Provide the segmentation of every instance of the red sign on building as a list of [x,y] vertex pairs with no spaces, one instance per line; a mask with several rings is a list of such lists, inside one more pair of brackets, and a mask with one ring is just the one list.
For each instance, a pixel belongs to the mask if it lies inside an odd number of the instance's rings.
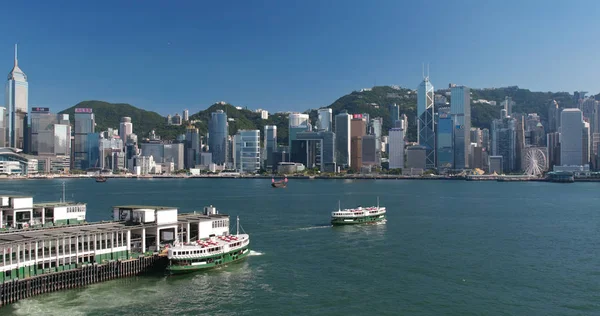
[[353,119],[362,119],[363,117],[363,115],[361,114],[353,114]]
[[75,113],[92,113],[92,109],[90,108],[76,108],[75,111]]

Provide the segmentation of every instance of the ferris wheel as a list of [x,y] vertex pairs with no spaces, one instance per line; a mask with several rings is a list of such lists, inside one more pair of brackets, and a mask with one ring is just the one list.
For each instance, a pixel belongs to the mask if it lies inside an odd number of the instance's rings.
[[525,148],[524,159],[523,163],[524,163],[525,174],[534,176],[538,176],[542,174],[547,168],[547,160],[545,152],[541,149],[536,147]]

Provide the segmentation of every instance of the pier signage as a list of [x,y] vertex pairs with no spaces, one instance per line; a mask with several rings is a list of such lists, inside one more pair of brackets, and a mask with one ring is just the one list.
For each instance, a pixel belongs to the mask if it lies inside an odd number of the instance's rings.
[[32,113],[49,113],[49,111],[50,111],[48,107],[33,107],[31,110]]

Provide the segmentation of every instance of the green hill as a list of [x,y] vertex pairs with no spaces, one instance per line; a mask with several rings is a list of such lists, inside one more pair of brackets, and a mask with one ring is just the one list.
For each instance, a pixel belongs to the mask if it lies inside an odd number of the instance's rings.
[[[400,113],[407,115],[409,122],[407,136],[409,141],[416,141],[416,112],[417,98],[415,90],[388,86],[378,86],[361,91],[355,91],[341,97],[328,106],[332,111],[334,116],[345,109],[350,113],[368,113],[371,118],[378,117],[383,117],[383,133],[385,136],[392,125],[390,117],[389,105],[395,103],[399,105]],[[492,121],[500,116],[500,104],[507,96],[511,97],[516,104],[513,109],[513,113],[536,113],[546,120],[548,104],[553,99],[558,101],[561,107],[566,108],[575,106],[573,96],[566,92],[533,92],[527,89],[522,89],[516,87],[511,87],[492,89],[471,89],[472,94],[471,101],[482,99],[498,102],[496,106],[479,103],[471,103],[472,127],[489,128]],[[92,108],[95,114],[98,131],[111,127],[118,128],[121,117],[128,116],[132,118],[135,133],[140,137],[146,137],[153,128],[162,139],[174,139],[180,134],[185,133],[185,126],[172,126],[166,124],[166,118],[155,112],[143,110],[128,104],[114,104],[101,101],[84,101],[59,113],[69,113],[73,122],[75,108]],[[285,145],[288,140],[288,121],[287,114],[278,113],[270,114],[267,120],[261,119],[259,113],[246,109],[238,109],[230,104],[217,103],[189,117],[196,121],[195,126],[199,128],[201,134],[206,135],[211,113],[220,110],[225,111],[230,119],[229,126],[229,135],[234,135],[238,129],[259,129],[263,133],[265,125],[276,125],[278,130],[278,142]],[[309,110],[304,113],[309,113],[313,124],[317,123],[317,110]],[[442,94],[448,90],[440,89],[435,94]]]
[[174,139],[180,134],[184,132],[184,126],[177,126],[167,125],[166,118],[155,112],[144,110],[133,106],[129,104],[115,103],[111,103],[100,101],[83,101],[73,106],[58,113],[70,114],[71,123],[74,124],[74,116],[75,108],[91,108],[94,114],[96,123],[96,131],[103,131],[109,128],[118,128],[121,118],[126,116],[131,117],[133,125],[133,131],[141,139],[147,137],[150,131],[154,129],[158,135],[165,139]]

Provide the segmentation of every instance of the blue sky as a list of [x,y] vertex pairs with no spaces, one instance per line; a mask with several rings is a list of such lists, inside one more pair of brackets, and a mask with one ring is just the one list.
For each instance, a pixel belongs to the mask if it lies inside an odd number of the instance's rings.
[[600,21],[592,15],[600,10],[600,1],[551,2],[543,1],[383,1],[314,1],[310,0],[248,1],[131,1],[37,1],[12,1],[2,5],[3,16],[0,20],[0,69],[8,73],[12,67],[14,42],[19,42],[19,63],[30,81],[30,106],[47,106],[56,112],[80,101],[93,99],[128,103],[166,115],[188,109],[193,113],[221,100],[234,104],[273,111],[304,110],[328,105],[344,94],[364,87],[395,84],[414,89],[420,83],[422,62],[430,62],[430,78],[437,89],[451,82],[476,87],[494,87],[515,85],[537,91],[566,91],[583,90],[597,93],[598,71],[600,67],[598,36]]

